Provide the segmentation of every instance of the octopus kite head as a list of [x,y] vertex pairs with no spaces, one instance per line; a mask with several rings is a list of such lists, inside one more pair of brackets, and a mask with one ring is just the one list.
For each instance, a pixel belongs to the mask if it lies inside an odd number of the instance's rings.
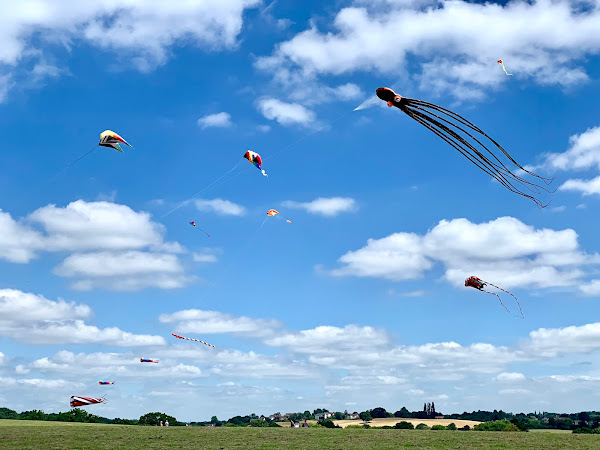
[[381,87],[376,90],[376,94],[378,98],[379,98],[387,103],[389,107],[395,106],[401,109],[403,109],[405,105],[405,101],[402,96],[395,93],[392,89],[385,87]]

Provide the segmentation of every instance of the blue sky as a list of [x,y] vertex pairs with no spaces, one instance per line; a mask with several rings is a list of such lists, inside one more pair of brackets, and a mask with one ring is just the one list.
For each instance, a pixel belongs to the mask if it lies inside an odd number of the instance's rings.
[[[92,411],[108,417],[136,417],[157,409],[187,420],[312,409],[361,410],[376,407],[417,409],[430,400],[444,413],[478,409],[578,411],[597,407],[600,323],[595,322],[600,291],[600,241],[597,234],[600,155],[600,129],[596,103],[600,95],[600,42],[591,31],[600,19],[600,3],[549,2],[494,4],[415,1],[264,3],[250,0],[194,1],[184,7],[129,0],[85,4],[64,0],[35,8],[32,1],[4,7],[0,32],[0,112],[3,139],[0,218],[0,404],[15,409],[67,410],[70,395],[109,397]],[[360,111],[352,111],[382,85],[406,96],[431,101],[461,113],[499,141],[519,162],[556,179],[553,203],[544,211],[496,183],[450,147],[407,116],[380,103]],[[525,320],[508,315],[494,297],[463,287],[467,275],[475,275],[512,291],[520,300]],[[56,177],[71,162],[97,145],[100,131],[114,129],[135,147],[122,153],[101,147]],[[261,154],[268,179],[241,157],[248,148]],[[202,339],[218,348],[173,339],[171,333]],[[501,57],[514,77],[507,77],[495,61]],[[211,234],[210,239],[187,223],[192,220]],[[140,357],[161,359],[159,364],[139,364]],[[263,221],[272,207],[283,216]],[[115,386],[98,386],[100,379],[116,379]],[[235,167],[193,200],[192,196]],[[516,309],[509,296],[502,296],[509,309]]]

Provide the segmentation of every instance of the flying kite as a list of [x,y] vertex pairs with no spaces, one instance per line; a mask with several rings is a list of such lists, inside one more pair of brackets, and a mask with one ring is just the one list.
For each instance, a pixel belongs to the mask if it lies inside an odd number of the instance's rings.
[[133,147],[128,142],[116,133],[110,130],[106,130],[100,134],[100,139],[99,146],[108,147],[115,149],[123,153],[123,149],[120,145],[121,142],[129,147]]
[[185,337],[178,335],[172,333],[173,336],[179,339],[187,340],[201,343],[210,347],[216,348],[214,345],[207,343],[201,340],[190,338]]
[[506,293],[512,296],[515,300],[519,308],[521,314],[521,318],[524,318],[519,301],[512,293],[486,281],[484,281],[479,278],[475,276],[471,276],[465,280],[465,287],[472,287],[489,294],[494,295],[498,298],[501,304],[506,310],[509,314],[510,313],[509,309],[505,306],[500,297],[497,293],[491,292],[485,289],[485,285],[489,285]]
[[501,65],[505,73],[506,74],[510,76],[514,75],[507,72],[503,62],[500,58],[497,62]]
[[146,362],[147,363],[157,363],[160,361],[157,359],[148,359],[140,358],[140,362],[142,363]]
[[[482,170],[492,177],[509,190],[532,200],[541,208],[547,207],[549,203],[545,205],[537,198],[520,190],[524,187],[534,194],[541,194],[540,189],[550,193],[554,192],[521,177],[515,174],[487,147],[473,134],[478,133],[494,144],[517,168],[534,177],[543,180],[547,186],[554,180],[542,177],[524,168],[499,144],[476,126],[456,113],[432,103],[400,96],[391,89],[386,87],[381,87],[376,90],[377,97],[386,102],[389,107],[395,106],[416,121],[444,140]],[[518,183],[521,187],[514,186]]]
[[106,403],[106,399],[104,398],[96,398],[76,396],[71,396],[70,401],[70,406],[73,407],[86,406],[94,404],[102,403]]
[[244,155],[243,157],[255,165],[262,172],[263,176],[268,176],[265,171],[265,170],[262,169],[262,160],[261,156],[257,153],[252,151],[247,151]]
[[114,385],[115,383],[113,380],[112,382],[106,381],[99,381],[99,384],[102,385]]
[[[277,210],[273,209],[269,209],[271,210],[267,211],[267,215],[273,217],[280,214]],[[286,220],[286,222],[291,224],[291,222],[290,220]]]
[[211,237],[207,232],[197,227],[195,222],[193,221],[191,222],[189,222],[189,224],[206,234],[209,237]]

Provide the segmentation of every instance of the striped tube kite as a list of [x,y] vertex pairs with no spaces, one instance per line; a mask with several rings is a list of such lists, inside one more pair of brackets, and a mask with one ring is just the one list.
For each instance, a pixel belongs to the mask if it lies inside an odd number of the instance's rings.
[[86,406],[94,404],[102,403],[106,403],[106,399],[104,398],[96,398],[76,396],[71,396],[70,401],[70,406],[73,407]]
[[517,298],[513,294],[508,291],[497,286],[489,282],[482,280],[475,276],[471,276],[465,280],[465,287],[472,287],[481,291],[489,294],[494,295],[498,298],[502,306],[506,309],[507,313],[510,313],[510,310],[505,306],[500,297],[497,293],[488,291],[485,287],[488,285],[493,287],[510,295],[514,298],[519,308],[521,316],[519,317],[524,318],[522,310],[519,302]]
[[192,341],[201,343],[210,347],[215,348],[216,348],[214,345],[207,343],[201,340],[190,338],[185,337],[175,334],[172,333],[173,336],[179,339]]
[[134,147],[126,141],[121,136],[114,132],[110,130],[106,130],[100,134],[100,139],[99,146],[108,147],[115,149],[123,153],[123,150],[120,144],[124,144],[132,148]]
[[253,164],[262,172],[263,176],[268,176],[265,171],[265,170],[262,169],[262,160],[261,156],[257,153],[252,151],[247,151],[244,155],[243,157]]
[[148,359],[140,358],[140,362],[143,363],[157,363],[160,361],[157,359]]
[[99,385],[114,385],[115,383],[113,380],[112,382],[106,381],[99,381]]

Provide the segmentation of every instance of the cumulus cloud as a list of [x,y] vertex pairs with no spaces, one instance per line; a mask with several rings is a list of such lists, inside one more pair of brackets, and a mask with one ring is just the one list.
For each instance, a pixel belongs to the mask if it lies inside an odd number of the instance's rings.
[[186,275],[177,255],[185,250],[176,242],[164,242],[165,226],[152,221],[149,213],[135,211],[127,206],[105,201],[89,202],[79,200],[62,207],[48,205],[35,211],[18,223],[9,214],[0,212],[0,258],[17,263],[26,263],[44,252],[72,252],[53,272],[60,276],[80,278],[72,285],[79,289],[90,289],[94,287],[109,287],[114,290],[136,290],[149,287],[170,288],[182,287],[193,279]]
[[[118,0],[107,2],[76,2],[72,0],[57,0],[40,6],[38,0],[24,0],[17,3],[4,5],[0,26],[0,39],[3,43],[0,53],[0,63],[4,66],[0,78],[0,99],[4,91],[14,85],[24,71],[30,72],[29,77],[58,76],[57,69],[46,62],[45,57],[51,50],[53,44],[72,46],[80,43],[113,52],[117,58],[128,64],[132,64],[140,70],[147,71],[166,63],[170,55],[170,48],[180,43],[191,44],[211,51],[235,48],[238,36],[242,29],[244,11],[260,4],[260,0],[228,0],[220,1],[194,0],[164,4],[139,0]],[[35,38],[41,31],[45,45],[43,50]]]
[[[54,345],[61,344],[100,344],[120,346],[134,346],[165,345],[163,337],[148,335],[138,335],[123,331],[116,327],[100,328],[86,324],[84,319],[89,319],[92,314],[91,309],[86,305],[77,304],[60,299],[56,301],[49,300],[42,296],[11,289],[1,289],[0,294],[0,335],[9,337],[28,344]],[[25,373],[21,367],[21,373]]]
[[232,126],[231,115],[226,112],[220,112],[218,113],[204,116],[197,121],[198,125],[203,129],[211,127],[217,127],[224,128]]
[[576,232],[571,229],[557,230],[547,229],[537,229],[511,217],[502,217],[489,222],[477,224],[465,219],[442,220],[424,235],[402,232],[378,239],[369,239],[366,246],[358,250],[348,252],[338,259],[343,266],[330,272],[333,276],[350,276],[382,278],[397,281],[420,278],[437,263],[442,263],[445,268],[445,278],[457,286],[462,285],[464,278],[475,272],[484,279],[494,280],[506,287],[521,286],[527,288],[541,288],[577,285],[585,274],[582,267],[600,262],[598,255],[588,255],[578,245]]
[[586,56],[599,52],[600,38],[590,39],[600,18],[600,11],[596,8],[573,8],[569,0],[522,2],[511,2],[503,6],[495,3],[478,4],[470,2],[443,0],[439,2],[416,1],[406,2],[379,1],[375,2],[358,1],[352,6],[342,8],[335,17],[327,32],[321,31],[312,22],[310,28],[277,45],[270,56],[259,58],[256,63],[257,67],[281,77],[281,72],[294,72],[304,76],[347,74],[372,70],[385,75],[400,73],[407,77],[405,69],[408,59],[416,57],[421,69],[419,78],[423,89],[481,98],[485,90],[499,86],[506,78],[494,60],[489,59],[490,53],[502,55],[505,61],[510,61],[510,69],[518,77],[530,77],[539,84],[567,86],[585,82],[588,78],[582,65]]
[[112,250],[140,249],[146,247],[152,247],[157,248],[163,245],[164,226],[151,220],[150,214],[145,212],[136,212],[128,206],[105,201],[91,202],[77,200],[62,208],[51,205],[41,208],[29,215],[28,220],[41,225],[45,230],[44,251],[55,251]]
[[194,309],[180,311],[170,314],[162,314],[158,319],[164,323],[177,323],[176,330],[183,333],[195,333],[210,334],[229,333],[240,334],[257,337],[271,335],[277,329],[283,326],[280,322],[274,320],[254,319],[249,317],[239,316],[235,316],[216,311],[211,311]]
[[228,200],[227,201],[219,198],[211,200],[201,199],[195,200],[195,204],[196,208],[200,211],[208,211],[223,215],[229,215],[240,216],[244,215],[246,211],[244,207],[238,204],[232,202]]
[[192,279],[184,274],[184,270],[176,255],[170,254],[133,251],[125,252],[96,252],[81,254],[73,254],[66,258],[54,271],[59,276],[80,278],[71,287],[80,290],[88,290],[99,287],[111,290],[128,291],[134,291],[150,287],[155,287],[163,289],[173,289],[185,286]]
[[592,168],[600,169],[600,127],[591,128],[580,134],[574,135],[569,138],[570,147],[564,152],[560,153],[553,153],[546,155],[546,165],[551,168],[558,170],[578,170]]
[[309,109],[297,103],[289,103],[273,98],[265,98],[258,101],[258,109],[264,117],[270,120],[275,120],[282,125],[286,126],[298,124],[306,126],[312,124],[316,119],[315,113]]
[[282,203],[285,207],[303,209],[310,213],[331,217],[338,215],[341,213],[355,211],[357,208],[356,202],[353,198],[339,197],[326,198],[321,197],[309,202],[286,201]]
[[569,179],[559,187],[559,190],[564,191],[573,191],[582,193],[584,196],[591,195],[600,195],[600,176],[588,180],[580,179]]

